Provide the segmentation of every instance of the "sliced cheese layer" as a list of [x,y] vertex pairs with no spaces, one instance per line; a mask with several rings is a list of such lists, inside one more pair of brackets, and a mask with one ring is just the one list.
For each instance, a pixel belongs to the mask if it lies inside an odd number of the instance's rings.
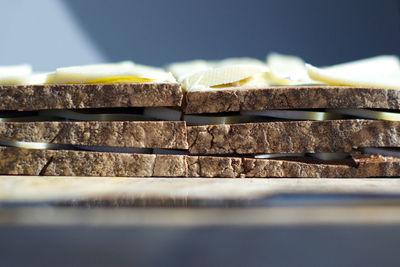
[[18,75],[6,77],[0,77],[0,85],[37,85],[51,83],[54,73],[31,73],[33,74],[22,75]]
[[47,80],[48,73],[32,73],[32,67],[27,64],[20,64],[22,65],[6,66],[0,66],[0,85],[20,85],[39,84],[44,84]]
[[21,65],[2,66],[0,66],[0,78],[14,76],[18,76],[29,75],[32,73],[32,69],[31,65],[27,64],[19,64]]
[[289,55],[280,54],[275,52],[267,55],[266,61],[268,66],[270,70],[269,77],[272,83],[278,85],[285,85],[308,84],[317,83],[310,79],[308,75],[305,67],[305,63],[300,57]]
[[226,58],[228,59],[214,61],[196,60],[184,62],[173,63],[167,66],[167,69],[173,73],[179,82],[183,83],[183,88],[188,91],[195,91],[218,90],[233,87],[258,86],[269,84],[267,76],[268,68],[265,63],[257,59],[249,58]]
[[208,62],[204,60],[193,60],[189,61],[172,63],[168,65],[167,65],[166,69],[174,75],[179,82],[181,82],[188,76],[201,71],[208,70],[212,68],[209,62]]
[[53,83],[58,84],[87,83],[89,84],[96,83],[133,83],[156,82],[176,82],[172,74],[165,72],[163,69],[137,64],[130,61],[125,61],[118,63],[98,64],[94,65],[76,66],[71,67],[59,68],[56,70]]
[[356,86],[395,89],[400,89],[400,59],[396,56],[385,55],[351,62],[332,66],[324,68],[320,68],[307,64],[306,65],[307,72],[311,79],[327,83],[333,85]]
[[194,74],[187,77],[182,81],[185,89],[188,91],[194,91],[205,90],[213,88],[243,87],[247,85],[252,85],[256,84],[258,85],[267,84],[267,80],[264,74],[267,70],[265,67],[252,65],[233,65],[229,66],[224,66],[200,72]]

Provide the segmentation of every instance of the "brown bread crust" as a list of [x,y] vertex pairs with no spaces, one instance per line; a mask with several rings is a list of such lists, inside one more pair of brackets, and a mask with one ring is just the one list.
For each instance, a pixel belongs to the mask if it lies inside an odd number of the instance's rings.
[[232,178],[341,178],[396,177],[400,176],[400,159],[389,157],[365,155],[353,155],[354,160],[354,164],[341,164],[301,162],[293,160],[277,159],[229,158],[222,157],[200,156],[188,156],[188,177],[209,177]]
[[60,150],[46,150],[26,149],[11,147],[0,147],[0,175],[26,175],[35,176],[39,175],[58,176],[99,176],[122,177],[191,177],[250,178],[266,178],[270,177],[277,178],[334,178],[379,177],[395,177],[400,176],[400,158],[364,155],[354,155],[354,164],[335,164],[304,162],[281,159],[261,159],[230,157],[193,156],[119,153]]
[[242,154],[277,153],[350,152],[355,148],[368,147],[400,147],[400,122],[375,120],[329,120],[327,121],[296,121],[252,123],[200,126],[194,126],[188,127],[188,136],[189,150],[190,154],[228,154],[233,153]]
[[45,150],[25,149],[9,147],[0,147],[0,173],[12,175],[37,175],[60,176],[110,176],[127,177],[131,176],[138,177],[150,177],[154,176],[171,177],[183,177],[187,176],[187,168],[185,156],[171,155],[140,154],[118,153],[77,151],[67,150]]
[[0,85],[0,110],[15,110],[22,111],[56,109],[73,109],[96,108],[127,107],[177,107],[181,106],[183,95],[181,85],[177,83],[145,83],[141,84],[79,84],[57,85],[28,85],[8,86]]
[[400,90],[372,88],[365,88],[338,86],[298,86],[294,87],[278,87],[243,89],[230,89],[211,91],[187,92],[185,98],[184,113],[191,114],[229,112],[257,110],[286,109],[302,109],[325,108],[335,109],[338,108],[353,108],[400,109]]
[[67,122],[63,121],[59,122],[53,121],[48,122],[0,122],[0,141],[9,141],[42,142],[46,143],[94,146],[129,147],[136,148],[156,148],[179,149],[188,149],[186,126],[185,122],[181,121],[148,121],[144,122],[138,121],[105,121]]

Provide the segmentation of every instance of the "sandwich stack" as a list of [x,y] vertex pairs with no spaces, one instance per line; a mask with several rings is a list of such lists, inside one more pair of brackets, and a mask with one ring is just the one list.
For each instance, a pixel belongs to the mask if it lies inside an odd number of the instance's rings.
[[215,61],[199,60],[169,64],[166,70],[128,62],[61,68],[52,73],[32,73],[28,65],[4,68],[0,78],[1,115],[0,130],[0,174],[144,177],[236,177],[240,178],[293,177],[392,177],[400,175],[400,79],[400,62],[396,56],[383,56],[322,68],[305,64],[300,58],[270,53],[266,62],[249,58],[237,58]]
[[[14,74],[14,77],[5,79],[0,89],[2,117],[0,125],[0,139],[2,145],[0,155],[0,173],[5,174],[95,176],[186,176],[186,162],[182,156],[152,154],[153,149],[187,149],[186,125],[180,118],[180,110],[166,109],[166,107],[180,107],[183,98],[181,87],[170,74],[161,69],[135,64],[131,62],[60,68],[53,73],[37,74]],[[34,84],[30,84],[33,75],[35,79]],[[36,76],[41,76],[41,81],[36,80]]]

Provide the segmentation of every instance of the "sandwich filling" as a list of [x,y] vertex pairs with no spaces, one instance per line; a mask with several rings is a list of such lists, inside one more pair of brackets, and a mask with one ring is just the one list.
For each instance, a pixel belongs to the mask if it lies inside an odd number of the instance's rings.
[[198,91],[221,90],[228,88],[253,88],[271,86],[294,85],[313,85],[320,84],[354,86],[395,89],[400,89],[400,62],[398,57],[390,55],[381,56],[320,68],[305,63],[301,58],[294,56],[275,53],[269,53],[265,62],[249,58],[235,58],[217,61],[210,61],[198,60],[185,62],[181,62],[170,64],[167,68],[177,79],[183,86],[186,91]]
[[256,59],[248,58],[231,58],[218,61],[210,61],[198,60],[185,62],[175,63],[168,65],[167,68],[172,74],[174,74],[178,81],[182,83],[184,90],[189,91],[223,90],[225,88],[255,86],[269,86],[267,74],[269,70],[268,66],[263,62]]
[[126,83],[141,83],[162,82],[177,83],[172,74],[167,72],[163,69],[134,63],[130,61],[124,61],[125,62],[89,65],[58,68],[55,72],[39,73],[33,73],[30,65],[5,66],[0,68],[0,85],[28,85],[51,84],[103,84]]

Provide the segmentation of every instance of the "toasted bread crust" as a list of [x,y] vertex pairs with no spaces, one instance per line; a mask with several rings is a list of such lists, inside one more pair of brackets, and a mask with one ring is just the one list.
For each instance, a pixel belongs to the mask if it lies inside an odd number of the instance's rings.
[[181,121],[147,121],[143,122],[137,121],[88,121],[84,122],[80,121],[73,122],[59,121],[52,121],[48,122],[0,122],[0,141],[9,141],[42,142],[46,143],[97,146],[125,147],[140,148],[188,149],[186,126],[185,122]]
[[303,109],[326,108],[336,109],[337,108],[353,108],[400,109],[400,90],[371,88],[365,88],[338,86],[302,86],[288,87],[277,87],[250,89],[230,89],[210,91],[187,92],[185,98],[184,113],[189,114],[231,112],[257,110],[286,109]]
[[181,106],[183,95],[181,85],[177,83],[145,83],[141,84],[79,84],[57,85],[31,85],[9,86],[0,85],[0,110],[15,110],[22,111],[55,109],[73,109],[96,108],[127,107],[149,107],[164,106],[177,107]]
[[332,164],[305,162],[281,159],[261,159],[230,157],[196,156],[174,155],[138,154],[60,150],[46,150],[26,149],[11,147],[0,147],[0,175],[21,175],[74,176],[99,176],[122,177],[187,177],[191,178],[200,177],[243,178],[296,178],[339,178],[372,177],[395,177],[400,175],[400,158],[364,155],[354,155],[354,164]]
[[95,152],[64,150],[45,150],[25,149],[9,147],[0,147],[0,174],[27,175],[71,176],[112,176],[125,177],[129,176],[142,177],[162,176],[165,177],[185,177],[187,173],[186,159],[182,156],[172,155],[138,154],[99,152]]
[[400,143],[400,122],[373,120],[330,120],[326,121],[297,121],[250,123],[223,125],[195,126],[188,127],[188,132],[189,154],[229,154],[233,153],[242,154],[275,153],[297,153],[330,152],[351,152],[353,148],[370,147],[399,147]]
[[187,164],[189,177],[209,177],[232,178],[345,178],[378,177],[395,177],[400,175],[400,158],[365,155],[354,155],[354,164],[341,164],[304,162],[292,160],[278,159],[262,159],[230,157],[196,156],[188,156]]

